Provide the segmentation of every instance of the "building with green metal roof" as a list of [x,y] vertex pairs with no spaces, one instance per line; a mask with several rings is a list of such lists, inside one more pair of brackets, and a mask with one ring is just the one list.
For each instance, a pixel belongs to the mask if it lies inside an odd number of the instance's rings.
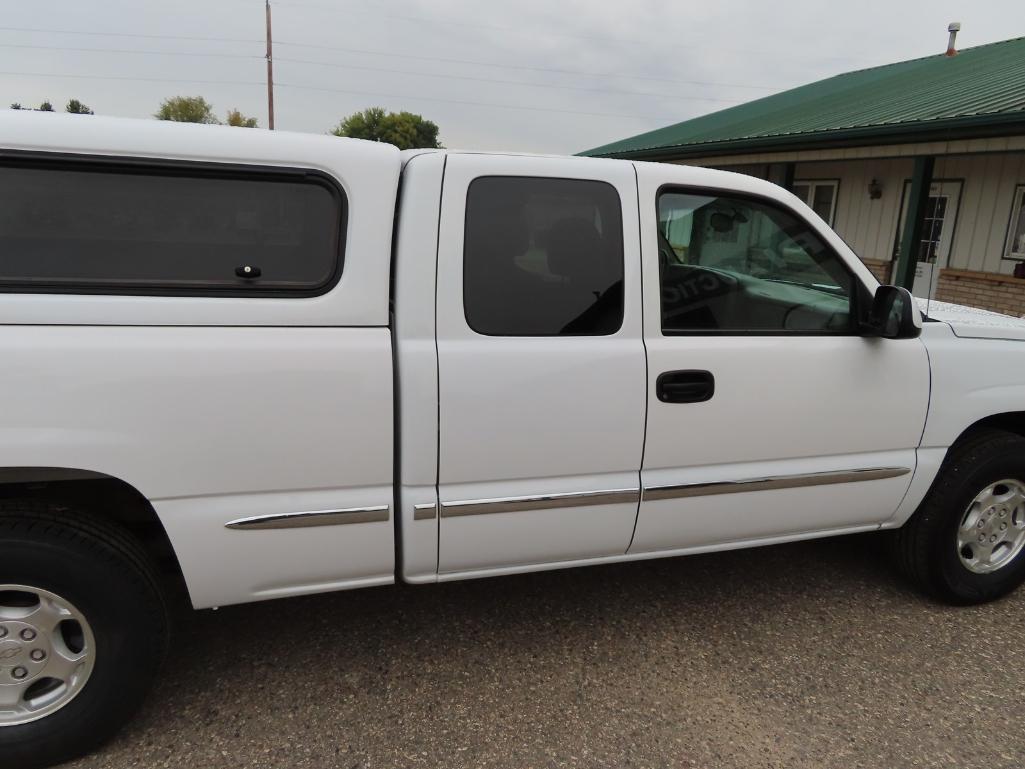
[[[1025,315],[1025,265],[1025,217],[1025,36],[955,52],[953,24],[947,53],[850,72],[588,150],[584,155],[694,164],[732,170],[767,178],[790,188],[846,239],[881,280],[907,284],[916,294]],[[901,250],[915,257],[900,260]]]

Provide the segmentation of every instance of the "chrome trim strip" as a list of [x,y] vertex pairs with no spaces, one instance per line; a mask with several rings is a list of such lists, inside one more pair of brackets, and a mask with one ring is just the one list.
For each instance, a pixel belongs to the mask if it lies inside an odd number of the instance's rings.
[[472,515],[526,511],[559,508],[639,502],[640,490],[636,489],[616,489],[581,492],[555,493],[543,495],[453,501],[441,503],[441,517],[454,517]]
[[310,511],[263,515],[236,519],[225,524],[226,528],[240,530],[279,529],[362,523],[389,521],[389,507],[384,505],[333,510]]
[[437,514],[437,503],[426,503],[424,504],[418,504],[414,505],[413,520],[427,520],[434,519]]
[[643,493],[644,501],[662,500],[711,495],[782,489],[878,480],[902,476],[911,472],[910,468],[898,467],[888,467],[812,473],[722,482],[682,484],[646,487]]

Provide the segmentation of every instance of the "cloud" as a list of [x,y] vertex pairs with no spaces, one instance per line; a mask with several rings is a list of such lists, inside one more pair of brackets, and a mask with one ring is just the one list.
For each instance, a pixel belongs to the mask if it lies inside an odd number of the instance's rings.
[[[1001,0],[969,8],[951,1],[894,3],[871,0],[845,5],[799,0],[782,4],[740,0],[693,2],[538,0],[485,4],[456,0],[365,2],[358,0],[272,0],[275,38],[276,124],[281,129],[324,133],[348,113],[373,105],[419,112],[438,123],[446,146],[563,153],[574,152],[852,69],[943,52],[948,21],[962,21],[961,47],[1025,34],[1007,25],[1019,16],[1016,3]],[[266,123],[263,4],[257,0],[185,0],[163,5],[96,0],[86,7],[68,0],[41,0],[9,6],[0,27],[0,99],[29,105],[48,99],[58,106],[75,96],[103,114],[149,117],[165,96],[202,93],[222,113],[236,107]]]

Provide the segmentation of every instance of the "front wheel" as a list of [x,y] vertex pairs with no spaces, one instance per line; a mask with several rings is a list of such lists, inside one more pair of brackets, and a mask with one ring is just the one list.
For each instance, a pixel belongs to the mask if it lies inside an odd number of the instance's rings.
[[919,508],[894,539],[895,555],[904,572],[929,593],[951,603],[962,604],[982,603],[1004,596],[1025,580],[1025,439],[1015,434],[988,429],[980,431],[951,450],[936,480]]
[[88,752],[114,733],[133,714],[148,688],[163,655],[167,631],[166,612],[156,578],[143,550],[126,533],[101,521],[28,503],[2,502],[0,508],[0,766],[24,769],[48,766]]

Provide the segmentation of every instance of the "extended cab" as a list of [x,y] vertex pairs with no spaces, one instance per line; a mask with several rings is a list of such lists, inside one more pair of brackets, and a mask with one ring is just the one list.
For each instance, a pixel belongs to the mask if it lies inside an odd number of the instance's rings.
[[424,583],[759,545],[889,528],[898,559],[919,585],[947,601],[966,603],[998,598],[1025,578],[1025,321],[933,302],[924,313],[904,289],[881,287],[853,252],[806,206],[780,187],[744,176],[678,165],[445,151],[400,152],[392,146],[331,137],[154,122],[8,112],[0,122],[0,766],[39,766],[84,752],[112,733],[140,703],[166,646],[168,585],[181,585],[196,608],[396,582]]

